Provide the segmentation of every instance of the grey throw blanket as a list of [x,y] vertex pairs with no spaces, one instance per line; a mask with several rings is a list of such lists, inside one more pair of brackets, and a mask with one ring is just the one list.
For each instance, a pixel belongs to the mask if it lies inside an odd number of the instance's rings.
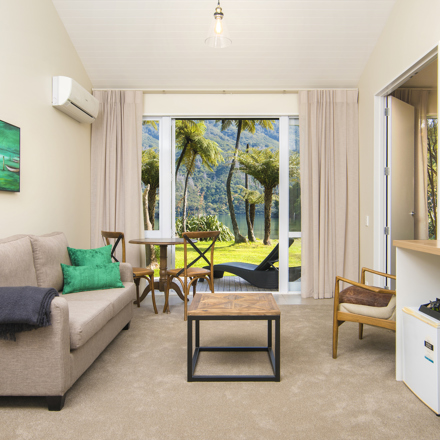
[[50,311],[51,303],[54,297],[58,296],[58,292],[52,288],[42,288],[30,286],[25,286],[21,287],[0,287],[0,339],[16,341],[16,332],[29,331],[41,327],[51,325],[51,319]]

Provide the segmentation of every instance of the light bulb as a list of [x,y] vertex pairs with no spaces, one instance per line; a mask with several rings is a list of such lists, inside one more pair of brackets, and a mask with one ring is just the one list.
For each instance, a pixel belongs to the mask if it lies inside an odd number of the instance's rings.
[[222,34],[223,30],[222,22],[221,18],[217,18],[216,21],[215,29],[215,33],[219,35]]
[[224,15],[221,8],[220,4],[220,0],[218,0],[218,4],[215,10],[214,15],[214,22],[211,22],[207,38],[205,39],[205,43],[209,46],[216,48],[221,48],[229,46],[232,42],[229,36],[228,31],[227,24],[222,21]]

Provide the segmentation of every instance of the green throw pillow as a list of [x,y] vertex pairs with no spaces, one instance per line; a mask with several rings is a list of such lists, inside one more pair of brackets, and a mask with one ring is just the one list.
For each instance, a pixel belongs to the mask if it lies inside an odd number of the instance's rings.
[[110,289],[113,288],[123,288],[124,286],[121,281],[119,263],[112,263],[108,264],[105,264],[93,266],[72,266],[61,264],[64,278],[64,283],[63,294],[67,294],[75,292]]
[[68,252],[73,266],[94,266],[99,265],[108,264],[112,263],[111,253],[112,245],[108,245],[103,247],[94,249],[78,249],[67,247]]

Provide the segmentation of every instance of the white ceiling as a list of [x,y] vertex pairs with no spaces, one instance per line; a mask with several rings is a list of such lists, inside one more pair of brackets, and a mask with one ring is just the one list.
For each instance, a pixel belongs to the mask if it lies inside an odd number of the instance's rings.
[[218,0],[52,0],[86,69],[94,88],[129,88],[153,90],[291,90],[306,88],[356,87],[361,74],[386,22],[396,0],[220,0],[233,43],[226,49],[213,49],[203,44]]

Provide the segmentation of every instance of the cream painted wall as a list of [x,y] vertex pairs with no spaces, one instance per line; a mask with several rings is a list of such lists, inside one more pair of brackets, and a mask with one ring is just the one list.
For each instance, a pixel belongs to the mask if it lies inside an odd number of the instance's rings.
[[60,19],[51,0],[10,0],[1,2],[0,27],[0,50],[1,56],[0,83],[0,119],[21,128],[21,193],[0,192],[0,238],[19,233],[43,234],[57,230],[65,232],[70,245],[76,247],[90,247],[90,125],[80,124],[51,106],[52,86],[52,76],[61,75],[72,77],[86,89],[91,90],[91,83]]
[[152,94],[144,93],[144,114],[147,116],[201,116],[205,117],[214,116],[293,116],[298,115],[298,93],[272,94],[175,94],[170,93],[162,94]]
[[437,91],[429,91],[428,110],[428,116],[437,116],[438,112],[438,95]]
[[[440,40],[440,2],[429,0],[398,0],[359,81],[359,121],[360,153],[359,157],[360,173],[360,266],[374,267],[374,250],[377,245],[374,241],[374,137],[374,96],[436,46]],[[369,226],[365,226],[366,215],[370,218]]]
[[438,77],[438,60],[436,60],[403,84],[398,88],[431,88],[436,90],[429,90],[428,109],[428,115],[433,116],[437,115],[437,109],[438,95],[437,91]]

